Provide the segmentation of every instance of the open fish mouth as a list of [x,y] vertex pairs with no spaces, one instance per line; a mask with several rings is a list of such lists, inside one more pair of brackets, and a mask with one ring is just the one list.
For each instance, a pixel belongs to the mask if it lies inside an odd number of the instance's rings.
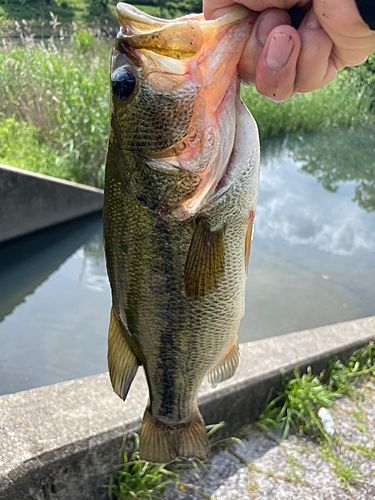
[[[167,142],[162,140],[151,148],[144,146],[136,152],[143,156],[151,167],[160,170],[187,171],[194,180],[196,186],[186,199],[181,200],[170,211],[175,218],[183,220],[193,216],[202,208],[213,194],[230,165],[230,159],[235,144],[239,85],[237,66],[245,43],[251,31],[256,15],[243,7],[237,7],[216,21],[205,21],[203,14],[186,16],[172,21],[155,18],[139,11],[130,5],[119,3],[117,9],[121,26],[112,56],[111,77],[113,85],[118,84],[120,96],[127,93],[127,84],[139,87],[140,83],[150,91],[177,101],[180,96],[190,96],[180,114],[185,117],[187,125],[181,134],[172,135],[173,141]],[[135,75],[134,82],[118,83],[118,75]],[[137,87],[132,98],[137,99]]]

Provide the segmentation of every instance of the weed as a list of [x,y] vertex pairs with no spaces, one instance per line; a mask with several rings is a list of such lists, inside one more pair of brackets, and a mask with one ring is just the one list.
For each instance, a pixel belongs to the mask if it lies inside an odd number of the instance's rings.
[[338,478],[345,486],[346,488],[350,490],[349,484],[354,484],[361,480],[363,477],[358,471],[357,466],[358,458],[356,455],[349,464],[345,464],[343,458],[337,453],[335,453],[333,447],[331,443],[325,443],[321,448],[322,457],[331,462],[332,466],[332,470]]
[[375,344],[372,340],[364,347],[354,352],[345,363],[336,357],[331,358],[326,369],[322,374],[321,379],[324,383],[341,392],[346,392],[353,388],[354,384],[365,376],[374,372],[375,370]]
[[252,463],[248,465],[249,473],[249,483],[248,485],[250,493],[254,493],[259,491],[259,486],[257,482],[254,477],[254,474],[256,471]]
[[366,458],[373,459],[375,459],[375,442],[372,448],[369,448],[367,445],[359,443],[350,443],[346,445],[347,449],[355,452],[362,455]]
[[[164,490],[167,484],[175,483],[177,488],[179,484],[179,478],[177,474],[169,470],[163,465],[153,465],[139,459],[139,439],[138,435],[134,433],[134,449],[128,458],[127,452],[123,453],[123,464],[118,472],[110,476],[109,483],[106,487],[108,490],[109,499],[124,500],[137,499],[148,500],[160,498],[160,495]],[[125,440],[124,440],[121,452],[122,453],[125,446]]]
[[339,74],[335,81],[321,89],[308,94],[296,94],[287,101],[276,104],[259,95],[254,87],[242,87],[241,96],[256,120],[262,140],[282,133],[299,132],[303,131],[310,132],[317,129],[328,130],[338,126],[349,127],[371,124],[375,119],[369,111],[372,102],[369,93],[363,91],[364,82],[360,91],[360,84],[353,85],[353,75],[349,72]]
[[[301,375],[297,367],[294,371],[294,378],[287,377],[282,374],[282,390],[273,400],[269,401],[273,393],[270,393],[268,403],[258,420],[258,425],[262,428],[284,428],[283,438],[286,438],[291,427],[295,430],[318,436],[324,439],[330,440],[319,419],[317,413],[321,407],[332,408],[337,398],[348,392],[353,390],[354,384],[365,377],[375,372],[375,343],[372,341],[356,351],[344,362],[335,357],[330,360],[326,369],[319,376],[313,375],[309,366],[306,374]],[[359,421],[359,431],[368,432],[368,427],[364,425],[360,419],[364,419],[363,407],[358,401],[357,406],[361,411],[351,415]]]
[[358,430],[363,433],[368,434],[370,433],[369,426],[360,423],[353,426]]
[[327,439],[330,439],[323,427],[317,415],[319,408],[323,407],[328,408],[332,407],[337,396],[330,388],[322,384],[317,376],[312,375],[310,366],[305,374],[301,375],[298,368],[293,371],[294,377],[293,379],[282,374],[282,390],[277,397],[268,404],[259,418],[259,423],[260,427],[269,426],[276,428],[281,426],[284,430],[283,438],[286,438],[291,427],[297,431],[302,430],[307,433],[320,435]]
[[[208,472],[208,466],[204,463],[200,461],[178,459],[170,464],[154,465],[140,459],[139,454],[139,437],[137,433],[132,433],[124,437],[120,452],[120,458],[123,462],[118,471],[111,475],[109,481],[109,485],[103,487],[108,488],[109,500],[126,500],[130,499],[149,500],[159,498],[167,485],[173,485],[177,489],[192,489],[203,498],[210,499],[199,487],[192,484],[181,482],[180,474],[184,472],[190,471],[194,472],[194,476],[199,480],[200,478],[199,474],[202,470]],[[225,438],[216,442],[213,441],[213,435],[225,426],[225,422],[206,426],[207,433],[209,440],[210,448],[220,445],[222,446],[235,442],[243,445],[242,441],[236,438]],[[133,439],[133,451],[129,454],[125,449]]]
[[[0,53],[0,119],[12,118],[18,122],[29,125],[31,130],[40,135],[28,154],[20,156],[19,151],[22,147],[23,139],[8,135],[8,151],[6,157],[6,163],[22,168],[37,171],[41,162],[44,166],[43,173],[96,186],[101,184],[108,130],[109,108],[109,97],[108,72],[110,47],[106,44],[95,39],[90,35],[78,31],[72,41],[64,44],[58,51],[51,41],[48,47],[43,44],[36,45],[31,42],[23,46],[4,48]],[[1,135],[3,141],[4,132]]]
[[206,426],[207,434],[209,441],[210,450],[215,447],[222,446],[227,447],[233,444],[238,444],[245,449],[245,446],[241,439],[234,437],[226,437],[218,441],[213,441],[213,435],[225,426],[225,422],[221,422],[219,423]]
[[292,466],[297,468],[298,469],[303,469],[303,465],[298,462],[298,461],[293,455],[287,454],[286,458],[287,458],[288,463],[292,465]]
[[366,415],[361,412],[353,411],[351,412],[350,413],[350,417],[354,418],[356,420],[360,423],[363,423],[366,419]]

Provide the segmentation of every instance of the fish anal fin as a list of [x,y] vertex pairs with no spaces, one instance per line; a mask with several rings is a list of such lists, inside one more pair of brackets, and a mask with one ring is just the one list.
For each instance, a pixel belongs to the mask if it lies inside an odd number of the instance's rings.
[[239,364],[240,356],[238,344],[237,335],[236,335],[228,349],[222,358],[216,366],[211,370],[207,373],[206,377],[208,382],[214,387],[221,382],[227,380],[233,376]]
[[249,218],[248,225],[246,232],[245,241],[245,261],[246,277],[248,273],[248,268],[250,255],[252,238],[253,234],[253,218]]
[[211,293],[215,291],[224,273],[224,228],[213,231],[211,231],[209,226],[205,223],[203,219],[199,219],[196,224],[192,239],[190,245],[185,266],[185,293],[187,298],[198,300],[203,298]]
[[132,351],[122,334],[121,328],[112,308],[111,313],[108,340],[108,364],[110,379],[114,390],[118,396],[125,400],[132,382],[135,376],[140,363]]
[[191,459],[195,458],[203,461],[207,461],[210,455],[209,444],[204,422],[197,407],[196,407],[191,421],[187,423],[181,424],[174,428],[167,425],[153,418],[148,408],[145,411],[141,428],[140,443],[140,458],[151,463],[164,464],[168,463],[179,457],[184,458]]

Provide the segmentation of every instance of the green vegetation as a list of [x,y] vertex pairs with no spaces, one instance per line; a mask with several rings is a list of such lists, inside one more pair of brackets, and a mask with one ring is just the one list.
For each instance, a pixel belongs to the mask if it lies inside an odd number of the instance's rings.
[[287,101],[277,104],[259,95],[254,87],[243,87],[241,94],[245,103],[253,115],[258,125],[261,139],[265,139],[282,133],[301,132],[310,132],[317,129],[324,130],[331,130],[337,126],[349,127],[370,125],[374,123],[375,117],[370,111],[373,99],[370,93],[359,90],[360,85],[357,73],[347,70],[339,74],[336,80],[325,87],[309,94],[296,94]]
[[326,369],[318,376],[312,374],[310,366],[306,373],[302,375],[297,367],[293,373],[294,377],[289,377],[282,375],[281,385],[282,389],[275,399],[270,401],[259,418],[259,427],[264,428],[268,427],[275,428],[282,428],[284,433],[282,438],[286,438],[291,427],[297,431],[316,436],[330,443],[331,439],[322,425],[318,416],[318,412],[321,407],[332,408],[337,398],[353,389],[354,384],[365,377],[375,372],[375,341],[356,351],[344,362],[336,357],[330,360]]
[[317,376],[312,375],[310,366],[305,374],[301,375],[298,368],[293,371],[294,378],[282,376],[282,385],[283,389],[281,393],[267,405],[264,411],[259,418],[259,425],[263,428],[267,426],[275,428],[282,427],[284,430],[283,438],[286,438],[291,427],[297,431],[303,431],[309,434],[314,434],[317,430],[323,438],[330,439],[323,427],[317,414],[321,407],[329,408],[333,407],[337,393],[332,391],[329,387],[321,383]]
[[[318,412],[321,407],[332,408],[337,398],[347,393],[353,398],[356,394],[355,384],[364,380],[375,373],[375,341],[371,341],[367,345],[353,353],[347,360],[343,361],[335,357],[330,360],[327,367],[319,376],[313,375],[310,367],[305,374],[301,375],[298,369],[294,369],[294,377],[282,377],[282,390],[275,399],[269,402],[259,419],[258,424],[261,428],[284,428],[284,438],[286,438],[290,429],[317,437],[320,444],[318,455],[331,463],[332,471],[349,491],[350,485],[363,481],[364,477],[359,468],[366,460],[375,458],[375,445],[370,447],[361,443],[344,443],[340,435],[329,436],[323,427],[318,416]],[[352,411],[349,416],[360,422],[354,427],[368,435],[369,429],[364,423],[368,418],[364,408],[360,402],[355,401],[358,411]],[[298,472],[302,468],[296,458],[288,454],[287,461],[292,466],[293,472],[288,479],[298,483],[300,479]],[[299,453],[316,453],[303,445]]]
[[104,42],[96,39],[89,33],[78,30],[69,43],[58,51],[52,42],[48,47],[40,46],[8,48],[3,50],[0,55],[0,161],[22,168],[57,176],[65,179],[97,186],[102,185],[109,116],[108,75],[110,47]]
[[[4,25],[3,20],[18,21],[17,34],[20,38],[20,45],[4,46],[0,54],[0,161],[7,164],[99,187],[103,185],[105,156],[109,117],[109,55],[113,41],[114,8],[107,0],[43,0],[40,4],[33,0],[0,0],[0,30]],[[286,102],[276,104],[259,95],[255,88],[242,88],[242,97],[257,121],[262,141],[282,133],[337,129],[345,144],[345,135],[338,127],[370,126],[374,123],[375,95],[373,82],[375,77],[375,54],[361,67],[343,71],[336,80],[324,88],[306,95],[296,95]],[[312,160],[302,168],[317,177],[327,189],[334,191],[342,177],[358,180],[355,198],[361,208],[370,211],[375,205],[374,177],[371,169],[348,171],[348,161],[345,169],[337,168],[338,158],[329,154],[330,144],[329,139],[321,155],[312,150]],[[200,9],[200,0],[181,1],[145,0],[137,6],[159,16],[161,8],[165,16],[173,16]],[[36,42],[31,33],[42,17],[43,21],[38,34],[54,34],[50,39]],[[96,23],[101,25],[102,29],[83,30],[76,27]]]
[[[169,485],[182,490],[186,488],[196,491],[203,498],[210,498],[198,487],[191,484],[181,483],[180,478],[181,473],[191,470],[198,472],[201,469],[207,470],[207,466],[202,462],[190,461],[177,459],[172,463],[168,465],[153,465],[139,458],[139,437],[137,433],[132,433],[127,436],[125,436],[119,453],[122,464],[115,473],[110,476],[109,485],[103,487],[108,489],[109,500],[130,500],[134,499],[145,500],[159,499],[161,494],[165,491],[166,486]],[[207,434],[209,441],[210,449],[220,446],[224,446],[236,443],[244,444],[237,438],[226,438],[219,441],[213,441],[213,436],[225,425],[223,421],[219,423],[206,426]],[[128,445],[132,450],[129,455],[125,450]]]
[[350,489],[350,484],[354,484],[359,482],[364,476],[359,472],[358,467],[360,464],[358,457],[356,455],[349,463],[345,463],[343,459],[336,451],[336,447],[342,445],[339,440],[333,445],[325,442],[321,448],[321,453],[323,458],[331,462],[332,466],[332,470],[334,473],[347,489]]
[[[33,33],[36,37],[47,38],[51,36],[58,27],[58,32],[71,34],[74,30],[75,25],[81,28],[93,27],[110,28],[112,33],[116,33],[117,21],[115,2],[111,6],[107,0],[0,0],[0,36],[16,36]],[[26,20],[27,25],[23,24]]]
[[[160,498],[160,494],[164,492],[166,485],[174,483],[178,486],[178,474],[166,469],[164,465],[153,465],[139,459],[139,438],[137,434],[133,434],[135,440],[134,445],[134,449],[130,456],[122,449],[120,453],[123,457],[123,464],[117,473],[110,477],[109,485],[107,486],[109,499],[124,500],[137,499],[151,500],[156,498]],[[123,447],[126,445],[124,439]]]
[[[96,27],[102,27],[106,26],[117,29],[116,1],[104,0],[0,0],[0,35],[15,35],[23,30],[23,19],[27,22],[33,33],[38,37],[47,37],[51,35],[55,24],[64,31],[71,33],[73,28],[73,21],[79,28]],[[193,12],[198,13],[202,11],[202,0],[137,0],[128,2],[149,14],[160,17],[173,18]]]

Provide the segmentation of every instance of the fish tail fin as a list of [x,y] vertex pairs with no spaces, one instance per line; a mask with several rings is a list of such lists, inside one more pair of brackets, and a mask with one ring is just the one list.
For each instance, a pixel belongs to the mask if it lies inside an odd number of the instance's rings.
[[140,440],[140,459],[153,463],[169,463],[178,457],[189,458],[195,458],[204,461],[208,460],[210,453],[208,439],[203,419],[197,407],[196,407],[191,421],[180,425],[176,428],[172,428],[161,422],[154,419],[150,413],[149,408],[145,410],[142,424]]
[[140,364],[137,358],[132,351],[124,337],[117,319],[112,308],[111,314],[108,338],[108,364],[110,379],[114,390],[118,396],[125,400],[126,397]]

